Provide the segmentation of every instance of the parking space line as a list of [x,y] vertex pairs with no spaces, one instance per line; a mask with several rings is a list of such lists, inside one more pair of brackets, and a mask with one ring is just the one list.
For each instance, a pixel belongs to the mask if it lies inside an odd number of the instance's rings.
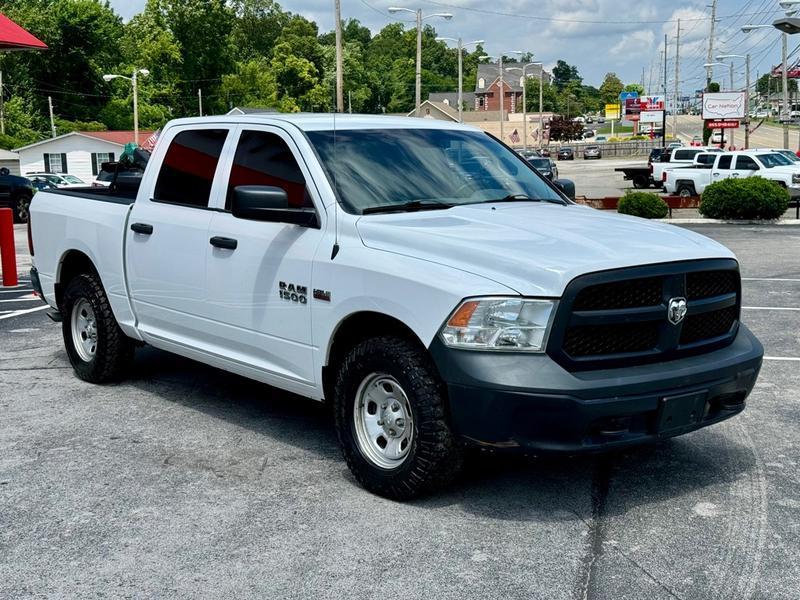
[[751,310],[760,310],[789,311],[800,311],[800,307],[757,307],[743,306],[742,309]]
[[800,357],[780,357],[764,356],[763,358],[764,360],[779,361],[783,361],[800,362]]
[[24,296],[19,298],[9,299],[4,299],[0,300],[0,303],[27,302],[41,300],[37,297]]
[[742,281],[762,281],[769,282],[773,281],[778,282],[800,282],[800,279],[790,278],[742,278]]
[[9,314],[0,315],[0,320],[7,319],[43,310],[50,308],[48,304],[43,306],[41,306],[29,309],[15,311]]

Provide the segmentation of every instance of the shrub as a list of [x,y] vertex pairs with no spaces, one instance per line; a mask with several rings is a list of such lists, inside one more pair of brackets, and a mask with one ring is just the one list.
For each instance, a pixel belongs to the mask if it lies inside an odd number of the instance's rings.
[[618,213],[636,216],[649,219],[660,218],[664,218],[668,213],[668,206],[665,201],[655,194],[644,192],[629,192],[618,202]]
[[714,183],[706,188],[702,195],[699,210],[701,215],[709,218],[724,219],[756,220],[761,219],[777,219],[788,209],[789,195],[788,190],[776,182],[755,176],[742,179],[727,179]]

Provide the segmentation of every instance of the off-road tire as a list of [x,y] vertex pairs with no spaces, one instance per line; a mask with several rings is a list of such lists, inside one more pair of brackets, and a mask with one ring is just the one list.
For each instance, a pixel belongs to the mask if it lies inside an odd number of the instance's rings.
[[24,193],[17,196],[14,202],[14,221],[17,223],[27,223],[30,217],[30,205],[32,197],[26,193]]
[[[108,299],[98,276],[94,274],[82,274],[74,278],[67,284],[61,304],[62,320],[62,329],[66,350],[71,364],[76,374],[80,379],[93,383],[105,383],[120,380],[132,362],[135,346],[133,341],[122,332],[112,312]],[[94,313],[97,329],[97,348],[92,359],[87,362],[78,354],[72,334],[72,314],[75,303],[81,299],[87,299]]]
[[[445,388],[431,360],[418,344],[400,337],[387,336],[368,339],[355,346],[343,359],[337,370],[334,391],[334,409],[336,430],[347,465],[359,483],[372,493],[395,500],[408,500],[426,494],[451,482],[461,468],[462,462],[461,450],[449,423],[448,406]],[[403,463],[395,469],[385,470],[367,460],[358,445],[355,431],[354,406],[359,387],[366,377],[375,372],[385,373],[396,379],[407,394],[413,415],[414,433],[411,449]]]

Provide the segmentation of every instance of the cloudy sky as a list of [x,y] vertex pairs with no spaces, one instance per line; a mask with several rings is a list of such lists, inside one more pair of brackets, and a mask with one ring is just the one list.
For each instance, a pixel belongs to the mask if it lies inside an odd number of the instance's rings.
[[[669,38],[668,76],[670,89],[674,89],[674,63],[677,20],[681,18],[681,90],[687,94],[704,86],[706,57],[710,24],[710,0],[495,0],[415,0],[407,5],[401,0],[341,0],[343,18],[356,18],[375,31],[395,19],[386,12],[387,6],[396,5],[422,8],[426,13],[451,12],[455,17],[449,22],[431,18],[441,36],[486,40],[485,47],[490,54],[515,50],[531,51],[548,66],[560,58],[577,66],[586,83],[598,86],[607,71],[616,71],[626,83],[641,81],[644,72],[645,85],[656,79],[666,33]],[[745,35],[740,31],[741,25],[767,23],[780,15],[776,0],[718,0],[718,52],[752,55],[752,71],[764,73],[780,61],[779,33],[773,29],[757,30]],[[332,0],[283,0],[283,8],[315,20],[323,32],[333,27]],[[111,0],[111,4],[126,20],[142,9],[146,0]],[[727,85],[728,69],[718,67],[716,80],[725,75]],[[737,64],[735,79],[743,78],[743,67]],[[791,40],[790,51],[798,44]]]

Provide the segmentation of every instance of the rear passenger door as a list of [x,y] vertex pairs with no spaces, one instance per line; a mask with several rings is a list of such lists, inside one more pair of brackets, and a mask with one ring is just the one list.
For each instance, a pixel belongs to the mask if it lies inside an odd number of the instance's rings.
[[711,184],[731,177],[733,172],[733,155],[729,154],[725,154],[720,156],[716,164],[712,170],[711,177]]
[[139,328],[148,341],[168,341],[203,349],[210,342],[201,318],[207,301],[206,284],[206,262],[208,243],[208,232],[213,213],[209,205],[212,194],[217,186],[225,186],[221,176],[217,176],[221,156],[230,132],[229,127],[203,125],[171,130],[153,160],[161,160],[161,170],[152,178],[142,183],[142,188],[151,190],[149,199],[141,194],[133,206],[126,235],[126,262],[129,291]]

